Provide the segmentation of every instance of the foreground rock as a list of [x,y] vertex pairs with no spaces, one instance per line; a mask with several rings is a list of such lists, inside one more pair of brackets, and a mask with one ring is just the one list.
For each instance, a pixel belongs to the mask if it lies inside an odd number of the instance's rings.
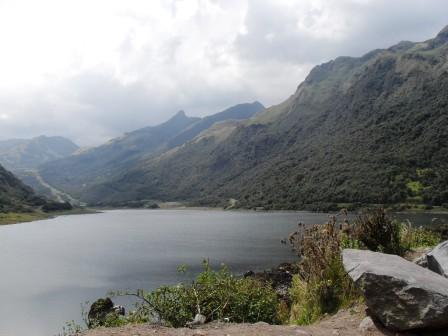
[[427,269],[421,267],[398,256],[366,251],[347,249],[343,251],[344,268],[355,282],[363,291],[367,305],[371,313],[386,327],[393,330],[403,331],[417,329],[435,329],[448,327],[448,279],[441,276]]
[[431,270],[447,278],[448,278],[448,241],[444,241],[433,249],[433,250],[426,255],[427,267]]

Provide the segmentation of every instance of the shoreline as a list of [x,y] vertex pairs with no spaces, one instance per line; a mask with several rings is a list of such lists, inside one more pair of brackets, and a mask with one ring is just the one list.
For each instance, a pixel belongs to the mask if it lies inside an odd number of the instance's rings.
[[[92,214],[101,213],[105,211],[128,210],[138,211],[141,210],[151,210],[155,211],[159,210],[190,211],[214,211],[252,213],[301,213],[308,212],[332,215],[339,213],[340,210],[336,211],[322,211],[298,210],[278,210],[260,209],[238,208],[230,208],[203,206],[191,206],[176,204],[171,205],[161,204],[160,208],[149,208],[139,207],[135,208],[129,207],[97,207],[79,208],[70,210],[47,213],[41,211],[18,213],[0,213],[0,226],[13,225],[51,219],[62,216],[77,215]],[[444,209],[435,209],[431,210],[417,209],[407,209],[409,210],[395,211],[391,210],[392,213],[404,215],[409,214],[413,215],[418,214],[448,215],[448,210]],[[356,211],[348,211],[351,213],[356,213]]]

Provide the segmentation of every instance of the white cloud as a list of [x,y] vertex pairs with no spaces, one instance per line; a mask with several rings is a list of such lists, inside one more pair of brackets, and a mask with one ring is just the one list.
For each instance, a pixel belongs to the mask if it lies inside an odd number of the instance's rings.
[[233,104],[257,99],[268,105],[279,102],[291,94],[312,66],[340,55],[359,55],[373,48],[385,47],[402,39],[419,40],[430,37],[443,27],[448,4],[441,0],[397,0],[392,2],[384,0],[212,0],[77,0],[0,0],[0,133],[2,137],[28,137],[44,133],[67,135],[83,145],[98,143],[126,131],[163,121],[181,108],[194,115],[213,113]]

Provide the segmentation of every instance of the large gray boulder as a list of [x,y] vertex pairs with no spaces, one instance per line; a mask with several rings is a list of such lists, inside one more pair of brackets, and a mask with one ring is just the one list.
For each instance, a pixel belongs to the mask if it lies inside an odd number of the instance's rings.
[[429,269],[447,278],[448,278],[448,241],[445,241],[440,244],[436,246],[433,250],[426,255],[427,265]]
[[436,329],[448,326],[448,279],[395,255],[390,255],[368,251],[345,249],[343,253],[343,263],[346,271],[363,292],[366,303],[372,315],[378,319],[386,328],[397,331],[405,331],[417,329]]

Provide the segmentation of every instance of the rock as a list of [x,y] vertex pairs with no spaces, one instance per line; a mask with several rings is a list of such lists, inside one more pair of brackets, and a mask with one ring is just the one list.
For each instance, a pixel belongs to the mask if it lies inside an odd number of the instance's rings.
[[448,278],[448,241],[445,241],[435,247],[432,251],[428,253],[426,257],[428,266],[429,269],[447,278]]
[[114,313],[114,304],[110,298],[101,298],[92,303],[88,315],[88,324],[89,328],[100,326],[104,325],[105,320],[110,313]]
[[386,328],[398,331],[404,331],[418,329],[435,329],[448,326],[448,279],[397,256],[368,251],[345,249],[343,253],[344,268],[364,293],[366,303],[372,315],[380,321]]
[[372,317],[367,316],[361,321],[359,326],[358,328],[362,336],[372,332],[376,330],[376,328],[375,324],[371,318]]
[[421,267],[425,268],[429,268],[428,267],[427,255],[425,254],[413,260],[412,262],[416,264]]
[[117,305],[113,307],[113,311],[119,315],[120,315],[124,316],[125,314],[125,309],[124,307],[120,305]]
[[296,271],[295,265],[288,263],[282,263],[277,267],[266,271],[253,274],[254,278],[266,283],[270,283],[277,293],[280,299],[288,302],[290,301],[289,294],[289,289],[292,283],[293,275]]
[[243,276],[245,278],[252,277],[256,274],[251,270],[248,270],[250,271],[245,272]]
[[203,315],[198,313],[197,315],[196,313],[194,320],[191,322],[187,323],[187,326],[191,327],[205,324],[206,320],[206,316]]

